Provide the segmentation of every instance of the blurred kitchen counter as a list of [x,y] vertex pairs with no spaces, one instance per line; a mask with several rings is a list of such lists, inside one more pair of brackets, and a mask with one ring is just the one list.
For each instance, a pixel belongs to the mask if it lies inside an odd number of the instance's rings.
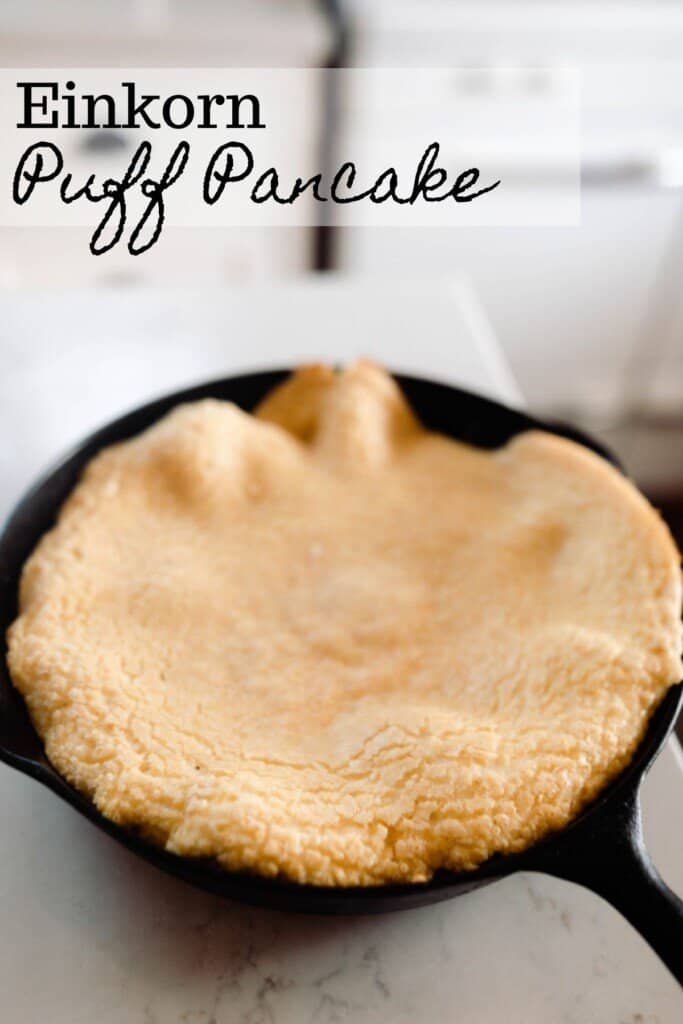
[[[197,892],[142,863],[37,784],[0,765],[0,906],[0,977],[5,1015],[15,1024],[248,1024],[352,1021],[356,1024],[500,1024],[679,1024],[683,1004],[680,989],[643,940],[611,907],[584,889],[541,875],[518,875],[448,903],[395,915],[342,919],[306,918],[244,907]],[[3,296],[0,319],[0,406],[2,505],[5,510],[36,472],[68,445],[109,417],[165,390],[242,369],[321,358],[335,362],[366,354],[400,369],[443,378],[515,403],[521,399],[479,306],[465,282],[424,286],[399,282],[361,286],[338,280],[307,281],[301,284],[211,293],[92,292]],[[683,772],[677,747],[668,746],[644,785],[645,831],[655,861],[670,885],[683,893]]]
[[234,285],[202,290],[157,291],[133,287],[59,292],[22,291],[0,295],[0,425],[12,442],[0,447],[0,506],[10,500],[49,461],[93,428],[147,399],[212,376],[308,361],[345,361],[361,355],[387,362],[396,369],[439,376],[478,389],[519,398],[514,381],[498,349],[483,311],[466,281],[460,278],[435,284],[402,280],[366,285],[325,275],[262,285]]

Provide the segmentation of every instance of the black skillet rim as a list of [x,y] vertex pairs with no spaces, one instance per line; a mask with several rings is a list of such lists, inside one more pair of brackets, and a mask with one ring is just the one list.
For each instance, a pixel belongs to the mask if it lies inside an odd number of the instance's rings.
[[[568,834],[604,817],[621,798],[634,792],[670,734],[683,699],[683,683],[671,688],[653,714],[645,735],[628,765],[568,826],[518,854],[495,855],[473,872],[437,871],[428,882],[357,887],[320,887],[225,870],[214,862],[174,855],[103,816],[89,799],[71,786],[47,761],[39,737],[28,718],[23,700],[13,687],[6,662],[5,629],[15,617],[18,579],[25,558],[47,528],[87,462],[103,447],[134,436],[178,404],[210,397],[229,399],[249,411],[266,392],[289,375],[290,369],[273,369],[218,378],[153,399],[99,428],[60,459],[28,490],[9,515],[0,533],[0,626],[3,632],[3,655],[0,665],[0,715],[21,719],[32,752],[24,755],[5,748],[0,727],[0,759],[47,786],[107,834],[155,866],[204,890],[246,902],[298,910],[351,913],[395,910],[429,903],[475,888],[519,870],[533,870],[535,854],[549,852]],[[544,421],[473,392],[422,377],[392,373],[410,403],[426,426],[483,448],[495,448],[522,431],[540,429],[567,437],[594,451],[623,471],[613,454],[589,436],[566,424]],[[12,558],[14,533],[25,534],[21,556]],[[35,515],[42,502],[51,508],[50,514]],[[460,421],[454,430],[454,409]]]

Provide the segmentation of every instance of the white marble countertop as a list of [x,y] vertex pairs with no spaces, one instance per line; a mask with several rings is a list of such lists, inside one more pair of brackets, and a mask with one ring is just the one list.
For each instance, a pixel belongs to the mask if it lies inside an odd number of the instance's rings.
[[[678,1024],[683,1014],[683,993],[641,938],[611,907],[586,890],[542,875],[518,875],[439,906],[372,918],[306,918],[244,907],[197,892],[139,861],[34,782],[0,765],[0,975],[2,1018],[15,1024],[326,1024],[351,1020],[356,1024],[488,1024]],[[287,362],[297,358],[373,355],[398,367],[455,380],[513,401],[520,399],[474,300],[464,285],[363,289],[322,283],[214,296],[126,294],[3,297],[0,336],[0,452],[4,507],[44,463],[82,433],[151,394],[237,368]],[[677,747],[669,745],[644,784],[645,836],[662,875],[683,894],[683,767]]]

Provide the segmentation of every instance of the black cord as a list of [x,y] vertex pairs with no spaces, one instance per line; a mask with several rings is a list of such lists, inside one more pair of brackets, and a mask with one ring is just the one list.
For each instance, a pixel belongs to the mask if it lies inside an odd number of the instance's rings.
[[[333,167],[334,155],[341,125],[339,76],[332,74],[324,74],[322,109],[322,121],[320,129],[320,167],[325,181]],[[323,68],[329,71],[347,66],[351,46],[350,42],[351,34],[341,0],[319,0],[332,34],[332,44]],[[326,211],[321,208],[319,212],[319,220],[314,229],[312,263],[314,271],[325,271],[333,269],[337,264],[338,228],[324,219]]]

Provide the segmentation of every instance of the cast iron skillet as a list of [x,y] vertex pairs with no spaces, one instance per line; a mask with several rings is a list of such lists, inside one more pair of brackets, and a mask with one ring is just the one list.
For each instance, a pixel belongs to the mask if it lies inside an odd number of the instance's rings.
[[[17,692],[12,687],[4,656],[0,664],[0,759],[52,789],[109,835],[159,868],[205,890],[253,904],[304,912],[339,914],[377,913],[415,907],[453,897],[521,870],[543,872],[587,886],[608,900],[638,929],[683,984],[683,902],[666,887],[650,861],[642,839],[639,802],[640,782],[670,733],[682,700],[681,683],[671,689],[653,716],[644,739],[627,769],[568,827],[519,855],[493,857],[473,873],[439,872],[426,884],[340,889],[299,885],[227,872],[206,861],[176,856],[153,846],[139,836],[104,819],[91,802],[71,787],[51,766]],[[120,418],[89,437],[26,495],[9,519],[0,540],[0,633],[2,637],[17,613],[17,588],[21,567],[42,534],[54,523],[56,512],[73,487],[86,463],[103,447],[137,434],[179,403],[210,397],[229,400],[248,410],[289,372],[282,369],[214,381],[156,400]],[[570,428],[545,423],[476,395],[428,380],[396,376],[412,407],[428,427],[484,448],[495,448],[523,430],[540,427],[578,441],[614,461],[599,445]]]

